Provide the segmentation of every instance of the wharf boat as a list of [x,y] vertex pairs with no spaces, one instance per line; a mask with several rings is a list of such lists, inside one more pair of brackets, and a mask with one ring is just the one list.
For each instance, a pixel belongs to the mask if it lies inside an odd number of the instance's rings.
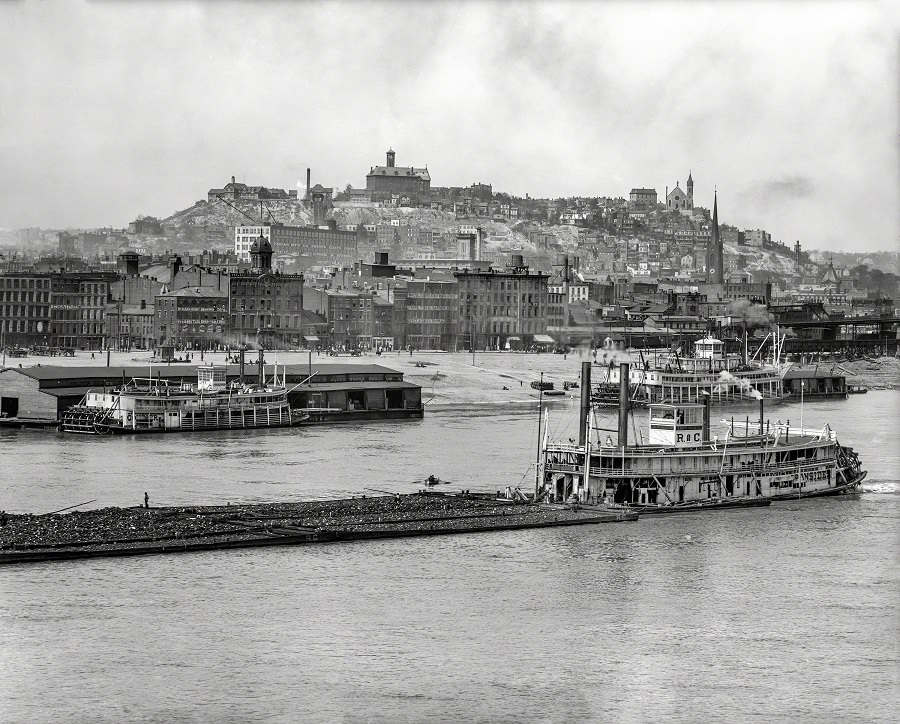
[[[770,363],[738,354],[725,354],[723,342],[710,335],[695,342],[693,356],[683,356],[675,351],[650,353],[646,356],[641,352],[636,360],[629,359],[629,399],[632,405],[643,406],[652,403],[669,403],[698,402],[707,395],[712,405],[752,400],[757,394],[769,399],[780,399],[784,394],[783,376],[787,368],[776,361]],[[600,368],[600,378],[593,391],[593,403],[599,406],[618,405],[619,368],[614,361]],[[773,336],[773,350],[778,350],[780,343],[776,332]]]
[[264,377],[264,366],[260,366],[260,379],[251,383],[226,382],[226,366],[213,364],[197,367],[197,383],[193,384],[156,378],[134,378],[113,389],[88,390],[80,404],[70,407],[64,414],[61,426],[62,432],[88,434],[126,434],[285,427],[301,423],[309,419],[308,413],[292,409],[288,401],[287,390],[275,371],[268,383]]
[[[620,401],[617,441],[609,433],[602,439],[588,395],[582,395],[578,443],[550,441],[546,434],[540,451],[536,495],[538,499],[624,506],[642,512],[669,512],[717,509],[721,501],[741,504],[759,499],[769,501],[851,493],[856,490],[866,475],[853,448],[842,445],[828,424],[817,430],[797,429],[782,421],[771,424],[763,419],[763,399],[759,394],[759,422],[725,420],[723,434],[711,434],[709,397],[702,403],[649,403],[647,438],[640,432],[640,442],[628,443],[628,363],[620,364]],[[583,364],[582,376],[590,380],[590,363]]]

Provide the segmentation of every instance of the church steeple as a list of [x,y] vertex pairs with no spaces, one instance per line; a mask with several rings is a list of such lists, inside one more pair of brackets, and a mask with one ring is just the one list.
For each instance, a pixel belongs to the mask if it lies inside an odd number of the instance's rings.
[[707,281],[718,284],[724,284],[724,253],[723,246],[719,231],[717,207],[717,191],[714,191],[714,205],[712,219],[711,237],[707,253]]
[[689,199],[693,202],[694,190],[694,186],[692,176],[689,170],[689,175],[686,183],[687,187],[687,194]]

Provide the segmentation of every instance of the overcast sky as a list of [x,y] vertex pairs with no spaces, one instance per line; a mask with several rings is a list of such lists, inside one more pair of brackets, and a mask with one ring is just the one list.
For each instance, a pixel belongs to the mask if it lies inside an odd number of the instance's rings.
[[188,206],[234,176],[249,184],[296,189],[311,166],[313,184],[364,186],[369,166],[382,164],[388,146],[397,152],[397,165],[428,166],[435,186],[493,183],[493,190],[531,196],[626,196],[632,187],[655,187],[660,195],[693,172],[696,204],[711,207],[714,186],[718,186],[720,220],[745,228],[762,228],[787,244],[799,239],[805,248],[870,251],[897,248],[900,231],[898,139],[900,16],[893,2],[576,2],[304,2],[0,2],[0,227],[122,227],[141,213],[163,217]]

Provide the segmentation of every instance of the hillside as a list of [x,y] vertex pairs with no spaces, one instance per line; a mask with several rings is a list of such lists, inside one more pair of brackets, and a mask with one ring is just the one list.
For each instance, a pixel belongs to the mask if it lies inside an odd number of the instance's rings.
[[312,217],[309,209],[303,202],[292,200],[270,200],[262,208],[258,202],[246,201],[229,202],[240,211],[222,202],[210,203],[204,200],[197,201],[193,206],[177,212],[162,220],[162,224],[176,227],[180,230],[190,226],[196,227],[213,226],[235,226],[261,222],[270,223],[272,218],[281,223],[292,225],[305,225],[311,223]]
[[[483,218],[457,218],[454,213],[421,208],[384,207],[346,202],[336,202],[327,215],[342,228],[383,223],[399,220],[421,228],[439,232],[449,241],[461,225],[481,226],[485,233],[485,247],[487,251],[519,251],[526,255],[536,253],[537,249],[528,239],[526,231],[536,229],[536,224],[519,221],[500,222]],[[276,221],[287,225],[307,225],[312,223],[312,212],[309,206],[301,200],[270,200],[263,205],[254,201],[210,202],[203,200],[162,220],[163,225],[176,228],[178,236],[189,237],[199,228],[216,227],[225,230],[227,239],[233,226]],[[726,244],[724,250],[727,258],[740,257],[738,268],[749,272],[766,271],[779,277],[791,277],[794,267],[793,256],[772,250]],[[570,225],[549,225],[540,227],[543,232],[555,235],[562,249],[569,252],[578,253],[578,229]]]
[[794,275],[795,261],[792,256],[770,250],[725,243],[724,248],[726,259],[737,255],[740,259],[738,269],[749,272],[762,271],[767,271],[782,277]]

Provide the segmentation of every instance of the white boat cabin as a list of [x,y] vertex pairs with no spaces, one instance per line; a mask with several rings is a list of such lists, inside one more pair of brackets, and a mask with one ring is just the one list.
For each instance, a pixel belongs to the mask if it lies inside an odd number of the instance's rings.
[[702,445],[706,433],[704,419],[704,404],[670,404],[660,403],[649,405],[649,444],[672,448],[683,448],[696,447]]

